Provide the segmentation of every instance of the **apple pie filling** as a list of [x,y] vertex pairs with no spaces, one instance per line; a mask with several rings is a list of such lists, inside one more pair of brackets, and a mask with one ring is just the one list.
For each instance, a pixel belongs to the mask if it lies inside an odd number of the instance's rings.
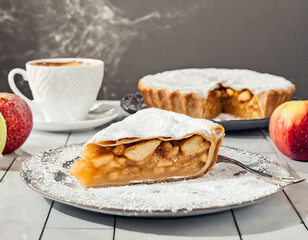
[[82,152],[81,157],[75,161],[71,168],[70,175],[75,176],[79,181],[81,185],[86,187],[91,186],[97,186],[124,185],[134,181],[142,181],[153,182],[159,180],[164,180],[177,177],[182,179],[188,177],[200,176],[205,171],[204,166],[209,165],[208,158],[209,150],[211,143],[199,135],[196,134],[180,140],[173,140],[166,138],[157,138],[128,143],[127,144],[111,145],[107,146],[94,143],[86,145]]
[[250,91],[246,89],[242,89],[241,91],[237,91],[231,88],[222,88],[221,91],[222,95],[223,111],[227,113],[230,113],[236,116],[239,116],[245,118],[256,119],[261,117],[262,115],[257,99],[254,96]]
[[259,105],[257,100],[253,94],[247,89],[243,89],[239,91],[235,90],[231,88],[221,86],[221,87],[210,92],[208,102],[207,112],[204,114],[211,117],[209,118],[214,118],[221,113],[228,113],[237,116],[245,118],[256,119],[261,117],[262,113]]

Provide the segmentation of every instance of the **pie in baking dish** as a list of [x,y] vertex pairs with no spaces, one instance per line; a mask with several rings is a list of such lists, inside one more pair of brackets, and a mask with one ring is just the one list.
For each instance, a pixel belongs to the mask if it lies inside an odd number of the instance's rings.
[[249,70],[233,69],[187,69],[168,71],[152,75],[147,75],[140,80],[138,86],[148,107],[154,107],[185,114],[192,117],[201,118],[212,119],[216,117],[221,113],[228,113],[239,117],[251,119],[264,118],[270,117],[274,109],[291,98],[295,90],[295,86],[289,81],[282,77],[257,72]]
[[224,136],[224,130],[222,126],[207,120],[194,118],[185,115],[153,108],[149,108],[138,112],[128,117],[120,122],[115,123],[99,132],[95,135],[83,146],[80,158],[76,159],[71,168],[70,175],[75,176],[82,186],[86,187],[93,186],[101,187],[142,183],[150,183],[166,181],[175,181],[194,178],[204,175],[213,167],[216,162],[218,151]]

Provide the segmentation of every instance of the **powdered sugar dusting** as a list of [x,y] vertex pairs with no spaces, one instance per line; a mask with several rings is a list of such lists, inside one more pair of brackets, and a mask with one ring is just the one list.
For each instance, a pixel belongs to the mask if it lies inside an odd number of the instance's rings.
[[158,137],[170,137],[175,139],[179,139],[188,134],[196,132],[202,133],[210,137],[211,128],[216,124],[211,121],[203,119],[192,118],[186,115],[154,108],[149,108],[147,109],[141,110],[134,114],[124,119],[123,121],[115,123],[95,134],[88,142],[107,141],[116,140],[126,138],[142,138],[144,139]]
[[[120,187],[100,188],[85,188],[81,187],[76,179],[67,174],[73,161],[81,150],[82,144],[52,150],[32,157],[24,162],[21,171],[21,176],[27,184],[46,195],[58,199],[63,202],[67,202],[91,207],[95,209],[117,209],[122,211],[129,210],[137,212],[170,211],[174,212],[181,211],[192,211],[195,209],[203,209],[217,207],[222,207],[256,200],[275,193],[282,188],[276,182],[268,182],[257,178],[249,173],[234,165],[223,163],[216,164],[212,170],[205,176],[197,179],[177,182],[152,184],[148,185],[144,184]],[[232,157],[246,164],[262,171],[266,171],[281,176],[289,176],[289,174],[285,169],[268,159],[259,155],[228,147],[222,145],[220,153],[226,156]]]
[[209,68],[207,69],[186,69],[169,71],[145,76],[141,81],[144,85],[153,87],[159,89],[166,89],[170,92],[179,91],[185,93],[193,92],[203,97],[207,97],[209,91],[216,89],[221,84],[225,87],[230,87],[236,90],[249,89],[252,93],[256,94],[273,89],[282,89],[287,90],[293,88],[293,84],[285,78],[265,73],[261,73],[249,70],[241,69],[223,69]]

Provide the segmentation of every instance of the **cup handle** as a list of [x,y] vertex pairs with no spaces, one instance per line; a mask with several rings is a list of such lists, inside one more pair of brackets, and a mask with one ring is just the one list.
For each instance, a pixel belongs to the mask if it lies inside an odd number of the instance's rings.
[[24,100],[25,100],[31,109],[32,113],[35,113],[35,115],[40,115],[42,114],[41,110],[36,103],[25,96],[20,92],[15,83],[14,78],[15,75],[18,74],[22,75],[24,81],[28,81],[28,78],[26,70],[18,68],[15,68],[10,71],[8,75],[8,82],[11,89],[15,94],[19,96]]
[[24,100],[30,105],[34,104],[33,103],[33,101],[28,98],[21,93],[17,87],[14,80],[14,76],[17,74],[20,74],[23,78],[24,81],[28,81],[28,78],[26,70],[19,68],[15,68],[10,71],[8,75],[8,82],[11,89],[15,94],[19,96]]

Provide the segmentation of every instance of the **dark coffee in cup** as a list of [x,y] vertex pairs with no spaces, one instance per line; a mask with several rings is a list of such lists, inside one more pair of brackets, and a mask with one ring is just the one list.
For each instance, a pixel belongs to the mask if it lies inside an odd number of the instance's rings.
[[39,66],[56,67],[60,67],[77,66],[82,66],[91,65],[88,63],[76,61],[62,62],[47,62],[43,61],[45,62],[34,62],[33,65]]

